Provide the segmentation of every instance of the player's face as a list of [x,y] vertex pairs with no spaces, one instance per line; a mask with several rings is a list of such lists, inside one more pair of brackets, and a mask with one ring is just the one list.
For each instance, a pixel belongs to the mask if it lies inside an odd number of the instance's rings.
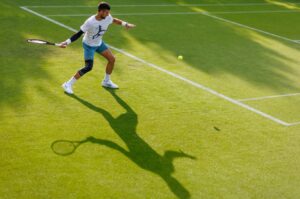
[[101,10],[99,11],[98,12],[99,16],[103,19],[104,19],[110,14],[110,10]]

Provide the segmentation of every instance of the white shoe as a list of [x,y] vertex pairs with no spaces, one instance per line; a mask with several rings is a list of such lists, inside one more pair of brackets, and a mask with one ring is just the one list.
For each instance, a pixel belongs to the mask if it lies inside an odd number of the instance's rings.
[[74,93],[72,89],[72,86],[68,83],[66,82],[62,84],[62,87],[66,93],[71,94],[73,94]]
[[118,85],[117,85],[110,80],[105,81],[107,80],[103,80],[102,82],[102,86],[107,88],[111,88],[115,89],[119,88]]

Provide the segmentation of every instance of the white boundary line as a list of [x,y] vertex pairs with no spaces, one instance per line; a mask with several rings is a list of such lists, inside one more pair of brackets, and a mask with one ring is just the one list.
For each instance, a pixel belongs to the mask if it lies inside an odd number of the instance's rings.
[[284,94],[280,95],[268,96],[261,97],[251,98],[239,99],[238,101],[242,102],[247,101],[255,101],[268,99],[277,98],[288,97],[292,96],[296,96],[300,95],[300,93],[293,93],[289,94]]
[[292,123],[289,123],[289,126],[295,126],[300,124],[300,122],[296,122]]
[[[208,12],[203,11],[204,12],[171,12],[151,13],[121,13],[111,14],[114,16],[143,16],[162,15],[199,15]],[[300,10],[263,10],[261,11],[234,11],[214,12],[209,12],[211,14],[258,14],[277,13],[300,13]],[[54,15],[47,15],[45,16],[52,17],[78,17],[89,16],[92,14],[56,14]]]
[[[276,6],[276,5],[269,3],[224,3],[221,3],[217,4],[135,4],[113,5],[113,4],[110,6],[115,7],[185,7],[194,6],[221,7],[240,6]],[[80,5],[40,5],[36,6],[23,6],[21,7],[34,8],[45,7],[49,8],[54,7],[52,8],[63,7],[94,7],[96,6]],[[290,5],[299,5],[300,3],[286,2],[284,2]]]
[[[275,122],[282,125],[286,126],[290,126],[292,125],[288,123],[263,112],[243,103],[224,95],[214,90],[195,82],[188,79],[177,74],[162,68],[156,65],[146,61],[131,54],[121,49],[111,46],[109,47],[112,48],[112,49],[127,56],[148,66],[165,73],[175,78],[183,81],[189,84],[208,92],[214,95],[230,102],[234,104],[242,107],[259,115]],[[29,9],[26,7],[19,7],[22,9],[30,13],[40,17],[55,24],[65,28],[73,32],[77,32],[77,30],[55,20]]]
[[22,7],[24,6],[20,7],[22,9],[30,13],[38,16],[55,24],[65,28],[73,32],[77,32],[77,30],[68,26],[65,25],[57,21],[50,18],[39,13],[27,8],[28,7]]
[[236,22],[220,17],[213,15],[207,12],[203,12],[200,14],[202,14],[209,17],[225,22],[241,27],[252,30],[258,32],[263,33],[263,34],[278,38],[284,40],[294,43],[300,43],[296,40],[294,40],[281,36],[265,31],[255,28],[242,24]]

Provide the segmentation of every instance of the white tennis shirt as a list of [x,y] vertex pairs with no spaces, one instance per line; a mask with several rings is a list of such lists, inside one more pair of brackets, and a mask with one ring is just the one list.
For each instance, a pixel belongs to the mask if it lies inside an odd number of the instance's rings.
[[88,18],[80,28],[85,34],[84,33],[83,42],[86,44],[90,46],[100,46],[102,43],[102,38],[105,33],[107,30],[109,25],[112,24],[113,20],[113,17],[109,14],[106,18],[99,21],[96,19],[96,15],[94,15]]

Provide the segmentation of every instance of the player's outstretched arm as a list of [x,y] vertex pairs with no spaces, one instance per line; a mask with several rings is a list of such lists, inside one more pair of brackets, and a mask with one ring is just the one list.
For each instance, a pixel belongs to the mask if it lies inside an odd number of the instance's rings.
[[77,39],[81,37],[81,36],[84,32],[81,30],[80,30],[68,39],[67,40],[60,43],[59,46],[59,47],[64,48],[68,47],[66,46],[73,42],[77,40]]
[[130,29],[136,27],[136,25],[132,24],[129,23],[116,18],[113,18],[113,22],[114,24],[121,25],[128,29]]

